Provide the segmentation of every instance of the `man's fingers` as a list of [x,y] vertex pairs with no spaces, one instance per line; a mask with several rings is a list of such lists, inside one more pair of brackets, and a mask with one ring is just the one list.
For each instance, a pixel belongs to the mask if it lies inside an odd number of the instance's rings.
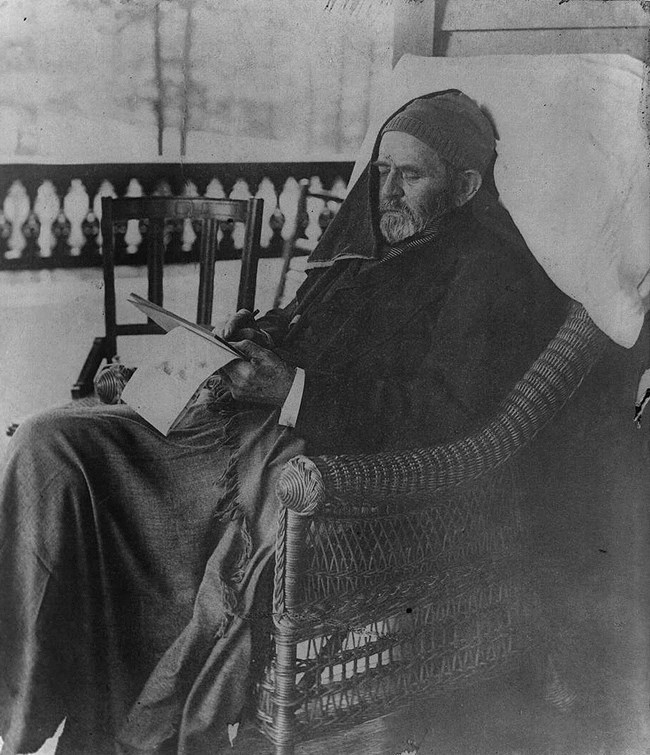
[[220,328],[212,328],[212,334],[230,342],[245,340],[255,340],[256,337],[259,336],[259,332],[251,328],[238,328],[232,329]]
[[245,339],[231,344],[246,356],[246,357],[250,359],[262,357],[263,355],[268,354],[268,350],[262,347],[250,339]]
[[237,400],[280,406],[284,402],[294,380],[296,372],[296,368],[287,364],[273,352],[248,339],[231,344],[241,352],[243,357],[233,360],[219,370],[226,378],[226,384],[233,398]]
[[238,341],[242,341],[246,340],[251,341],[255,341],[259,335],[258,331],[251,328],[242,328],[236,332],[236,336]]
[[246,309],[241,309],[236,312],[227,322],[224,327],[222,333],[222,337],[226,339],[231,338],[240,330],[251,324],[254,320],[252,313]]
[[232,318],[232,321],[236,321],[240,325],[245,322],[251,322],[253,319],[253,315],[251,311],[247,309],[239,309]]

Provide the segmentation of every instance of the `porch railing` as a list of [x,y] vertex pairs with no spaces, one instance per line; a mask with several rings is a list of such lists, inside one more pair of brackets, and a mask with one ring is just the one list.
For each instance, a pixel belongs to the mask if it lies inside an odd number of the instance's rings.
[[[0,270],[101,266],[101,196],[177,195],[244,198],[257,195],[265,199],[262,237],[263,255],[269,257],[281,256],[283,240],[291,234],[296,222],[299,181],[309,179],[313,191],[323,189],[344,196],[352,168],[352,162],[311,162],[267,163],[112,164],[64,165],[13,164],[0,166]],[[195,262],[198,258],[198,244],[190,221],[169,228],[166,261],[172,263]],[[124,265],[146,264],[139,246],[146,228],[130,220],[116,246],[116,263]],[[327,209],[322,200],[310,199],[307,238],[318,238],[320,233],[319,214]],[[233,236],[235,249],[224,247],[222,259],[235,258],[240,241],[237,228]]]

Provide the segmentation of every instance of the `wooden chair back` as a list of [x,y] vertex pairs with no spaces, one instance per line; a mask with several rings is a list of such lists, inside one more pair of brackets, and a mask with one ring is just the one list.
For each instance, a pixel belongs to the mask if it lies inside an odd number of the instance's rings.
[[117,354],[117,336],[158,334],[164,331],[154,323],[117,323],[116,316],[115,278],[116,247],[116,226],[125,224],[130,220],[148,221],[146,262],[148,271],[148,300],[163,306],[163,276],[164,270],[166,221],[191,220],[199,238],[199,275],[196,320],[198,324],[209,325],[212,317],[215,263],[219,253],[218,232],[221,223],[225,238],[230,239],[233,223],[244,223],[244,238],[241,256],[241,267],[236,307],[253,310],[254,305],[263,208],[263,199],[219,199],[200,197],[102,198],[102,219],[105,335],[95,339],[78,379],[72,390],[73,399],[92,393],[94,376],[103,360],[111,361]]

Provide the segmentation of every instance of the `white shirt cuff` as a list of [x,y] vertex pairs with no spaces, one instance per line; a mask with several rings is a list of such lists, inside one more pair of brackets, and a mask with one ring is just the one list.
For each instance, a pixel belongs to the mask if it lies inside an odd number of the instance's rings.
[[289,427],[295,427],[301,405],[305,383],[305,373],[304,369],[298,367],[290,390],[281,409],[278,424]]

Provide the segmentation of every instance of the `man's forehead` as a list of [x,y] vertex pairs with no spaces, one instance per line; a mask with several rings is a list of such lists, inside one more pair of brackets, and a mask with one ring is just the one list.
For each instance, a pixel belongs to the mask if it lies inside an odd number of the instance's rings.
[[377,156],[379,160],[389,160],[397,165],[408,164],[439,166],[440,162],[438,154],[430,147],[412,135],[404,132],[390,131],[382,135]]

